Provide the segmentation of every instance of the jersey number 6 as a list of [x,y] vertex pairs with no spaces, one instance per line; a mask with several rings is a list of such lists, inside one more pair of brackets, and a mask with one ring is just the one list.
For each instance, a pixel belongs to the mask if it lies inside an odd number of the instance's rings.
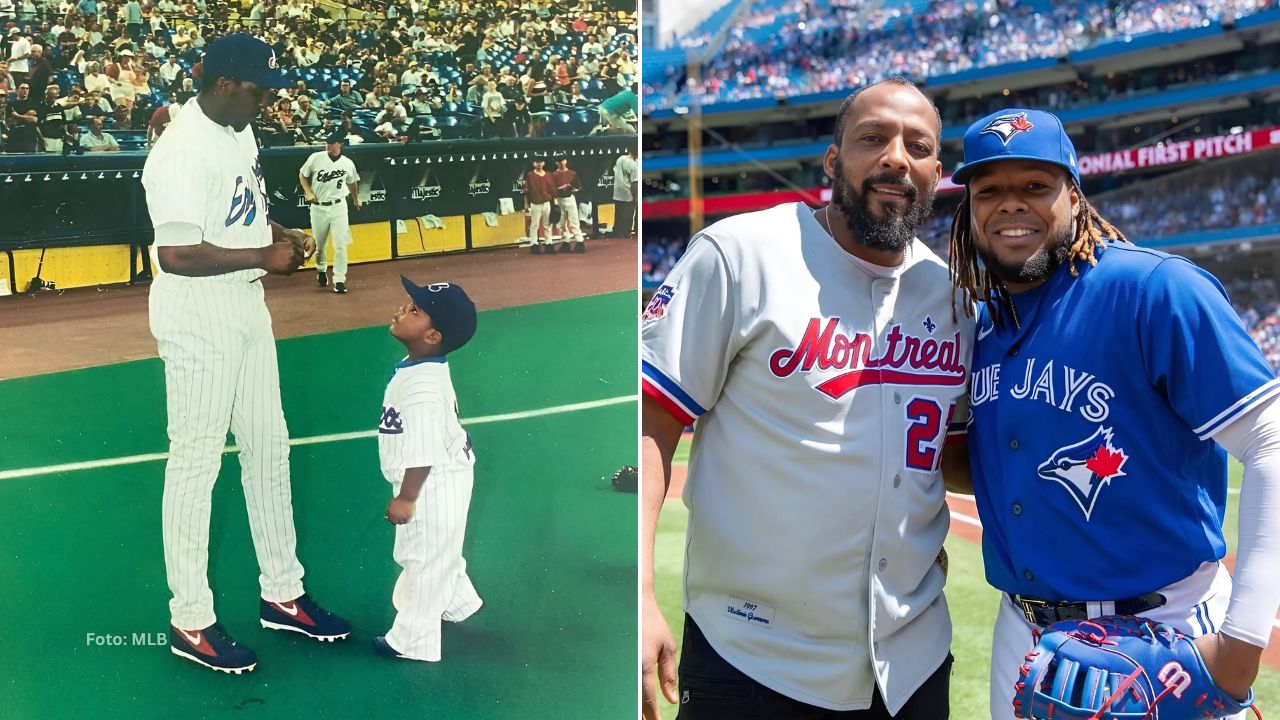
[[937,472],[941,457],[940,447],[945,427],[949,424],[955,409],[955,404],[951,403],[944,425],[942,407],[936,398],[915,396],[906,404],[905,413],[907,422],[905,450],[905,464],[907,468],[925,473]]

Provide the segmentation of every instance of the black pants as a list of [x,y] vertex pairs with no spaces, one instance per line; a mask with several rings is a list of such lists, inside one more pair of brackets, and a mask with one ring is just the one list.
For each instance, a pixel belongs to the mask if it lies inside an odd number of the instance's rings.
[[683,642],[679,667],[680,699],[679,720],[891,720],[946,720],[949,716],[949,680],[953,658],[949,655],[938,670],[918,689],[896,716],[889,715],[877,688],[870,708],[866,710],[834,711],[809,705],[780,694],[751,679],[728,663],[711,647],[694,621],[686,615]]
[[621,238],[634,237],[633,230],[635,223],[637,206],[637,202],[615,201],[615,214],[611,237]]

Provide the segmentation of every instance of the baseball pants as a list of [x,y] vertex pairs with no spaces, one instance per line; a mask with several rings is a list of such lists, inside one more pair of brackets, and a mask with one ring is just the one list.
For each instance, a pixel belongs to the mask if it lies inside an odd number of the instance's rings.
[[[400,653],[416,660],[437,661],[441,659],[441,621],[462,622],[480,609],[482,602],[466,572],[466,562],[462,554],[466,523],[473,486],[473,467],[464,466],[447,469],[432,468],[415,504],[414,514],[408,523],[396,526],[393,556],[402,569],[393,591],[393,604],[397,612],[392,628],[386,635],[387,642]],[[392,497],[398,495],[402,482],[395,482]]]
[[325,272],[328,268],[326,252],[326,244],[331,238],[333,247],[333,281],[345,283],[348,265],[348,245],[352,242],[346,200],[329,206],[314,205],[310,207],[311,230],[316,242],[316,268],[318,272]]
[[228,426],[235,436],[251,533],[260,570],[261,598],[285,603],[303,594],[303,569],[296,555],[296,538],[291,500],[288,434],[280,398],[278,365],[270,318],[260,282],[229,282],[215,278],[189,278],[161,272],[152,283],[149,310],[150,326],[164,364],[169,444],[162,504],[163,539],[172,624],[179,629],[202,629],[216,622],[208,580],[208,554],[212,491],[220,469]]
[[576,196],[570,195],[569,197],[557,198],[556,202],[561,211],[561,220],[559,224],[559,234],[566,242],[572,240],[579,242],[584,242],[584,236],[581,230]]
[[530,203],[529,237],[535,244],[540,243],[548,245],[552,245],[550,216],[551,210],[551,202]]
[[870,708],[865,710],[836,711],[810,705],[781,694],[757,682],[728,663],[714,650],[692,618],[686,615],[682,647],[678,670],[680,697],[678,720],[815,720],[946,720],[949,716],[949,683],[953,658],[949,655],[940,667],[924,682],[896,715],[890,716],[877,688]]
[[[1225,616],[1230,597],[1231,579],[1225,567],[1214,562],[1204,564],[1192,575],[1158,591],[1167,598],[1164,605],[1141,614],[1146,617],[1169,625],[1189,635],[1196,637],[1217,631]],[[993,637],[990,682],[990,709],[992,720],[1014,720],[1012,701],[1015,683],[1020,680],[1019,669],[1027,653],[1034,648],[1042,629],[1028,622],[1022,611],[1002,592]],[[1089,603],[1091,618],[1115,613],[1114,602]],[[1244,720],[1246,713],[1231,716],[1232,720]]]

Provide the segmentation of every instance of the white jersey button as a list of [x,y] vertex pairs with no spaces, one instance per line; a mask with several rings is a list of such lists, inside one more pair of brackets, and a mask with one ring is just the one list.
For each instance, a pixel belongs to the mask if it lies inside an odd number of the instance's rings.
[[1012,450],[1018,450],[1020,446],[1019,441],[1015,438],[1010,441],[1009,446]]
[[887,567],[888,563],[886,559],[883,558],[879,560],[878,566],[879,570],[884,571]]
[[895,475],[893,482],[893,487],[896,488],[900,487],[901,483],[901,475]]
[[1018,503],[1013,503],[1011,510],[1014,515],[1022,515],[1022,506]]

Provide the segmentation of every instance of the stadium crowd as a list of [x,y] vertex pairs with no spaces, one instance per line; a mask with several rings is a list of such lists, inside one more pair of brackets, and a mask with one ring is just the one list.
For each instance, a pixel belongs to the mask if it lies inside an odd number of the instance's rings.
[[646,79],[646,109],[666,108],[692,93],[704,104],[764,97],[804,95],[856,87],[894,74],[922,80],[978,68],[1062,55],[1112,40],[1144,34],[1199,27],[1224,18],[1241,17],[1277,6],[1277,0],[1139,0],[1118,3],[1089,0],[1076,3],[1029,3],[1016,0],[933,0],[924,11],[911,12],[909,5],[887,3],[872,11],[854,0],[815,2],[808,0],[767,0],[729,28],[723,45],[704,68],[700,84],[689,84],[683,65],[672,65]]
[[0,0],[0,108],[3,112],[5,152],[74,152],[122,147],[111,134],[129,137],[128,149],[139,149],[155,141],[197,89],[202,48],[225,33],[250,32],[269,43],[296,86],[281,92],[254,126],[263,146],[315,142],[337,127],[346,128],[350,142],[367,142],[636,132],[637,95],[636,14],[613,11],[603,0],[583,0],[557,6],[546,0],[489,3],[407,1],[375,6],[370,0],[349,7],[325,0],[245,0],[244,6],[223,0],[17,0]]

